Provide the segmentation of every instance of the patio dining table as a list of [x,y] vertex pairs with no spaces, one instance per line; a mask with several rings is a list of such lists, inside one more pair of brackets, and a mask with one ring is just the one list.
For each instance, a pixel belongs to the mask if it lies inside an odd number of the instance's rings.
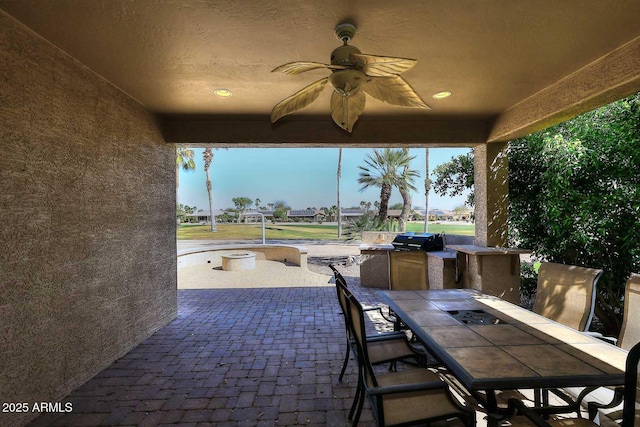
[[496,398],[496,390],[513,390],[592,386],[615,386],[624,384],[624,373],[627,351],[553,321],[502,299],[471,289],[443,289],[445,290],[379,291],[379,295],[427,348],[429,352],[445,366],[467,390],[476,396],[483,396],[489,426],[498,426],[501,417]]

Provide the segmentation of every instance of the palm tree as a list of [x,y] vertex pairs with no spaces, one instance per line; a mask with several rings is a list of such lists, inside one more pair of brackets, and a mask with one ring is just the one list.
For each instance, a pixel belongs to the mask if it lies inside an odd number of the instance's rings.
[[329,213],[332,220],[332,221],[336,219],[337,215],[337,207],[338,206],[334,205],[329,208]]
[[342,234],[342,218],[341,213],[340,194],[341,172],[341,170],[342,148],[339,148],[338,158],[337,175],[337,200],[338,222],[338,238],[341,238]]
[[[410,161],[416,157],[410,157],[407,149],[394,149],[386,148],[382,150],[375,149],[365,160],[366,166],[357,166],[360,170],[358,182],[361,185],[360,192],[370,187],[380,187],[380,199],[378,217],[380,224],[387,220],[388,203],[394,186],[400,187],[403,174],[398,172],[399,169],[404,170],[405,166],[409,167]],[[418,172],[408,168],[410,175],[417,176]],[[407,188],[413,188],[412,185]]]
[[208,193],[209,205],[211,217],[211,231],[213,232],[217,231],[217,227],[216,223],[215,214],[213,210],[212,185],[210,178],[209,169],[213,160],[214,155],[211,148],[206,148],[203,153],[204,167],[205,172],[206,176],[206,185]]
[[424,183],[425,189],[425,209],[424,228],[424,232],[427,233],[428,231],[429,194],[431,186],[431,181],[429,177],[429,148],[425,148],[425,179]]
[[410,168],[410,161],[415,157],[409,157],[409,149],[402,149],[404,155],[398,159],[403,164],[401,173],[398,177],[396,185],[398,188],[403,200],[403,205],[401,214],[398,220],[399,224],[399,230],[402,232],[406,232],[406,226],[412,206],[412,202],[411,191],[417,191],[417,189],[414,185],[415,178],[419,177],[419,172]]
[[195,170],[196,166],[194,159],[195,154],[194,150],[189,148],[185,148],[177,147],[176,150],[176,190],[179,186],[179,173],[180,169],[186,171],[190,171]]
[[258,198],[256,198],[255,201],[256,211],[260,210],[260,206],[261,200]]

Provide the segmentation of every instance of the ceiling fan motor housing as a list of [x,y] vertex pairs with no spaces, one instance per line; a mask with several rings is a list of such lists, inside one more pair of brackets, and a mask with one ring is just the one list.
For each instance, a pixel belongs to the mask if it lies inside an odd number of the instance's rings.
[[355,69],[348,69],[346,70],[342,70],[334,71],[329,77],[329,81],[337,93],[343,96],[349,96],[353,95],[359,91],[362,83],[366,81],[366,75],[360,71]]
[[350,54],[360,54],[361,52],[357,47],[348,45],[344,45],[334,49],[331,55],[331,65],[353,66],[355,65],[350,58]]

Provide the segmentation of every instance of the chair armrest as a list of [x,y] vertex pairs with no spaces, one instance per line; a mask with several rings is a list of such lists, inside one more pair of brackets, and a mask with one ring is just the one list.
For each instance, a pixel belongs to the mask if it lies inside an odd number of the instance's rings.
[[601,404],[597,402],[589,402],[588,407],[589,419],[593,420],[596,416],[599,409],[609,409],[614,408],[622,404],[624,397],[624,387],[614,387],[614,395],[611,402],[607,404]]
[[388,332],[383,332],[372,335],[367,335],[367,342],[371,342],[402,339],[407,339],[405,333],[401,331],[390,331]]
[[363,311],[365,312],[372,311],[378,311],[383,318],[388,322],[393,323],[397,322],[397,319],[391,317],[390,314],[385,314],[383,311],[383,307],[379,306],[371,306],[369,307],[363,307]]
[[617,345],[617,338],[609,336],[605,336],[598,332],[590,331],[584,331],[586,332],[581,332],[585,335],[591,336],[599,339],[609,343],[613,345]]
[[371,396],[382,395],[400,393],[419,391],[423,390],[440,389],[445,389],[448,387],[446,383],[442,381],[438,380],[436,381],[432,381],[419,383],[405,384],[382,386],[376,387],[368,390]]

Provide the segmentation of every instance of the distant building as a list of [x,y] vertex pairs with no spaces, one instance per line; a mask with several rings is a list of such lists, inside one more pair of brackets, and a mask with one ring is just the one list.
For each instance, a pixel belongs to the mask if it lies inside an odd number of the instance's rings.
[[272,210],[258,210],[257,212],[265,216],[265,220],[272,220],[274,217],[274,211]]
[[[201,210],[191,214],[186,214],[182,217],[184,218],[183,222],[188,223],[201,223],[206,224],[211,223],[211,215],[209,210]],[[226,212],[222,210],[214,210],[216,218]]]
[[[472,220],[473,210],[466,208],[462,208],[451,211],[447,210],[433,209],[429,211],[429,221],[468,221]],[[424,212],[424,210],[421,211]]]
[[363,209],[341,209],[341,214],[342,218],[351,219],[358,218],[363,216],[365,212]]
[[316,221],[323,220],[325,215],[321,210],[315,210],[310,209],[306,210],[289,210],[287,213],[287,218],[294,221],[298,220],[299,221]]
[[[457,209],[453,211],[447,210],[433,209],[429,211],[429,221],[470,221],[474,212],[470,209]],[[291,210],[287,211],[287,219],[293,221],[323,221],[327,220],[326,216],[324,211],[319,209],[306,209],[302,210]],[[184,223],[198,223],[207,224],[211,222],[211,218],[209,210],[201,210],[192,214],[186,214],[182,217]],[[341,213],[344,220],[353,220],[361,217],[367,212],[363,209],[342,209]],[[262,214],[266,220],[274,220],[274,210],[259,210],[257,211],[247,211],[244,215],[251,218],[251,214],[256,212]],[[424,217],[425,209],[410,211],[408,220],[413,220],[417,217]],[[397,219],[401,216],[401,210],[397,209],[388,209],[387,214],[388,218]],[[229,212],[221,210],[215,210],[216,218],[226,215],[236,216],[235,212]]]

